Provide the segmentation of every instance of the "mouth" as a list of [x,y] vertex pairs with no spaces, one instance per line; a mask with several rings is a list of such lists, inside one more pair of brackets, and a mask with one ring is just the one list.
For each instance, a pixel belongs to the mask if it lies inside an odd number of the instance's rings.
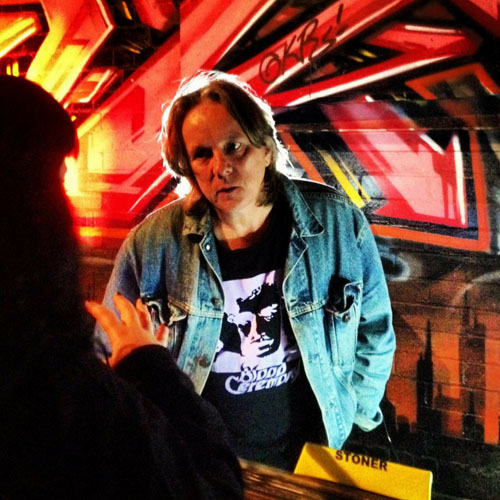
[[234,192],[237,188],[237,186],[229,186],[231,187],[227,187],[220,189],[217,191],[217,195],[222,194],[228,194]]

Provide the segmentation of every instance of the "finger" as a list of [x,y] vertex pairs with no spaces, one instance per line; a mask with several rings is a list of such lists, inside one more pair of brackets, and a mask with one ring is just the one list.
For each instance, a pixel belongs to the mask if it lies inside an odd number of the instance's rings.
[[167,337],[167,329],[165,325],[161,323],[156,333],[156,337],[159,342],[163,345],[165,346],[165,342]]
[[120,328],[121,324],[115,314],[104,306],[95,302],[91,301],[85,301],[85,308],[96,320],[105,332],[110,338],[110,341],[117,337],[119,328]]
[[152,322],[150,313],[148,308],[139,297],[136,302],[136,309],[138,313],[140,323],[143,328],[153,333],[154,328]]
[[140,326],[140,321],[137,312],[135,308],[129,300],[124,297],[120,294],[115,294],[113,297],[113,301],[116,307],[120,314],[121,319],[124,324],[132,326]]

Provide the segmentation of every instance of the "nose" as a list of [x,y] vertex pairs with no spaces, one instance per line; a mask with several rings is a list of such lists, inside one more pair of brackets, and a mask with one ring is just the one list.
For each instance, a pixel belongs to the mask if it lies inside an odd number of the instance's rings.
[[257,322],[255,318],[253,318],[251,322],[250,331],[249,335],[248,336],[249,341],[252,343],[260,341],[262,336],[257,327]]
[[225,155],[223,151],[217,150],[213,152],[213,160],[212,158],[213,166],[213,174],[219,177],[223,177],[230,173],[232,169],[230,159]]

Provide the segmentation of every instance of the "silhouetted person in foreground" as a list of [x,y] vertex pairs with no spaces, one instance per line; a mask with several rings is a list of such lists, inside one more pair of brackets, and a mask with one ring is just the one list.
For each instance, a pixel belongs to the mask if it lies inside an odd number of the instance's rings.
[[0,498],[13,499],[53,498],[96,499],[135,498],[139,499],[242,498],[239,464],[226,443],[226,431],[215,409],[195,393],[190,379],[178,369],[166,348],[158,345],[147,309],[139,303],[137,308],[121,297],[115,297],[115,304],[122,316],[121,321],[103,307],[89,302],[87,307],[109,334],[114,350],[110,368],[96,357],[91,333],[84,327],[84,314],[78,281],[78,251],[62,181],[64,157],[77,151],[77,142],[74,127],[66,112],[51,96],[37,85],[19,78],[0,76],[0,178],[2,214],[0,312]]

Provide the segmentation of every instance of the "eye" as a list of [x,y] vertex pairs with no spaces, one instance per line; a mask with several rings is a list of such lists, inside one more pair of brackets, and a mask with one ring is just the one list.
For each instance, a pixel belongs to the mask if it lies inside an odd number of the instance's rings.
[[191,159],[194,160],[204,160],[209,159],[212,157],[213,153],[211,149],[212,148],[204,147],[200,147],[196,148],[193,154]]
[[232,141],[228,143],[227,143],[224,149],[225,150],[225,154],[229,155],[238,152],[242,149],[242,143],[238,141]]
[[238,326],[241,332],[246,336],[250,333],[251,327],[251,322],[247,321],[247,322],[240,324]]

